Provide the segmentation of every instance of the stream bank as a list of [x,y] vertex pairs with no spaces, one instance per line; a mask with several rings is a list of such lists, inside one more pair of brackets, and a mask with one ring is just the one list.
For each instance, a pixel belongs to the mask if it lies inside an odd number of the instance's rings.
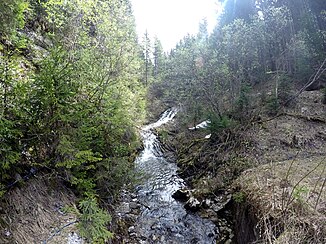
[[[179,167],[178,173],[192,190],[191,194],[199,203],[196,212],[213,220],[220,230],[224,228],[221,224],[221,220],[225,220],[233,231],[225,234],[229,240],[234,235],[233,241],[237,243],[249,243],[255,241],[272,242],[269,240],[277,240],[282,243],[324,243],[326,236],[319,233],[325,233],[325,192],[323,183],[325,179],[326,131],[326,105],[322,104],[322,91],[305,91],[297,99],[295,104],[291,107],[284,108],[277,117],[271,118],[262,112],[259,122],[253,123],[245,130],[236,135],[229,131],[227,136],[204,138],[211,132],[205,129],[189,130],[190,126],[181,126],[182,120],[164,126],[157,130],[163,145],[165,155],[176,160]],[[229,148],[222,148],[226,139],[236,141],[235,147]],[[287,208],[278,207],[288,201]],[[289,242],[291,238],[296,241]],[[320,166],[315,168],[316,163]]]
[[[326,105],[321,105],[315,110],[316,101],[321,101],[321,92],[313,92],[304,92],[294,107],[287,109],[279,116],[271,120],[253,125],[239,137],[234,138],[241,142],[241,147],[237,147],[218,154],[213,154],[220,145],[216,137],[206,138],[209,130],[190,130],[186,127],[182,127],[177,114],[176,119],[155,129],[161,144],[161,150],[167,161],[177,162],[178,168],[176,172],[185,182],[186,187],[182,187],[173,195],[187,210],[213,222],[217,226],[216,242],[221,243],[248,243],[259,241],[270,243],[274,240],[278,243],[322,243],[326,240],[324,235],[325,231],[325,191],[322,183],[325,178],[326,130],[325,124],[326,118]],[[124,201],[128,225],[125,237],[126,243],[146,243],[145,238],[138,234],[135,225],[142,208],[146,208],[138,196],[127,193]],[[154,243],[165,243],[165,239],[155,237],[150,240]],[[290,199],[287,209],[279,207]],[[317,203],[316,208],[311,207]],[[320,165],[315,169],[316,164]]]

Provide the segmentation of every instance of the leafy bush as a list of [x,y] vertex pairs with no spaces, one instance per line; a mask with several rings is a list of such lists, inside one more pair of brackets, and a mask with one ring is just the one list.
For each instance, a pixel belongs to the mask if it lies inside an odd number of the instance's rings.
[[276,115],[278,113],[280,106],[279,101],[276,96],[272,96],[271,98],[267,99],[267,103],[266,105],[267,109],[267,113],[272,116]]
[[6,34],[10,34],[15,31],[16,28],[21,28],[23,27],[25,23],[24,18],[24,12],[28,7],[28,1],[22,0],[4,0],[0,1],[0,20],[1,18],[0,26],[0,30],[1,34],[5,35]]
[[95,175],[96,183],[98,187],[98,192],[102,196],[112,201],[116,200],[118,194],[122,188],[129,185],[133,185],[136,181],[136,175],[134,171],[133,165],[128,157],[114,157],[105,159],[97,164],[97,169]]
[[239,112],[244,112],[244,110],[247,110],[249,105],[249,93],[251,89],[251,87],[250,86],[245,84],[241,86],[240,93],[238,100],[236,102],[236,111]]
[[113,233],[107,230],[107,225],[111,220],[111,216],[105,211],[99,208],[97,201],[94,197],[90,197],[83,200],[79,202],[79,208],[81,212],[79,219],[79,222],[78,226],[80,231],[81,236],[85,238],[92,243],[104,243],[108,240],[113,237]]
[[278,92],[278,100],[279,104],[287,105],[288,106],[293,105],[293,100],[290,104],[286,104],[292,96],[293,94],[291,87],[292,85],[292,80],[286,75],[284,75],[280,77]]
[[237,191],[239,192],[235,192],[232,194],[232,198],[236,203],[241,204],[239,203],[244,203],[246,199],[246,194],[242,191]]
[[15,123],[4,118],[3,119],[0,115],[0,140],[1,144],[0,151],[0,171],[1,175],[0,179],[0,183],[4,180],[8,179],[9,177],[9,173],[12,169],[12,167],[20,160],[19,141],[18,143],[20,136],[21,138],[21,132],[17,129],[15,127]]
[[208,127],[211,132],[211,133],[215,134],[213,133],[217,134],[223,130],[226,129],[233,127],[236,123],[235,121],[228,117],[229,116],[224,115],[221,117],[218,116],[214,114],[211,114],[210,119],[211,122]]

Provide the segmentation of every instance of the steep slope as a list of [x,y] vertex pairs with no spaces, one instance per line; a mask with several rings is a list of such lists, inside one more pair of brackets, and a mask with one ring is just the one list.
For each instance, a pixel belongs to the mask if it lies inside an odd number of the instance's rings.
[[[171,150],[176,157],[180,168],[180,174],[192,189],[191,194],[200,202],[197,207],[203,216],[213,219],[227,237],[220,237],[224,241],[232,238],[233,234],[228,231],[229,225],[233,225],[235,231],[233,241],[240,243],[246,243],[262,238],[286,238],[279,239],[280,243],[292,238],[294,233],[301,232],[297,239],[319,241],[326,237],[322,234],[325,227],[322,223],[325,219],[324,205],[325,201],[324,186],[326,157],[326,105],[322,103],[323,95],[321,91],[304,91],[292,106],[281,111],[277,116],[271,117],[263,113],[244,129],[233,131],[222,131],[219,137],[204,138],[210,133],[209,129],[190,130],[177,124],[160,130],[161,139],[165,144],[166,154],[171,155]],[[275,196],[278,207],[270,208],[271,196]],[[268,224],[277,230],[266,229],[265,216],[271,217]],[[293,222],[294,229],[285,229],[290,226],[290,222],[284,222],[284,216]],[[289,204],[280,210],[279,206],[286,203],[289,199]],[[295,216],[303,222],[295,222]],[[303,223],[305,228],[296,229]],[[229,223],[225,224],[224,218]],[[285,182],[286,187],[281,185]]]
[[[34,177],[26,182],[21,182],[22,186],[13,188],[7,192],[1,203],[0,220],[0,229],[2,230],[0,236],[0,243],[46,243],[51,240],[49,243],[67,243],[71,233],[78,232],[75,223],[77,216],[71,213],[65,213],[64,208],[69,206],[73,207],[77,199],[70,190],[64,186],[63,182],[59,181],[55,178],[51,178],[47,175],[42,174]],[[60,229],[68,224],[67,228]]]

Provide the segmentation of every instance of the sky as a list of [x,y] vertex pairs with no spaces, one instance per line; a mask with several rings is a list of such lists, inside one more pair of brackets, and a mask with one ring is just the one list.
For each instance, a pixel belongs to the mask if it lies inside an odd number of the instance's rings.
[[217,0],[131,0],[136,21],[137,31],[140,41],[147,28],[147,30],[152,40],[156,35],[161,42],[165,51],[171,50],[187,33],[194,34],[198,32],[200,21],[206,18],[208,22],[208,30],[211,31],[215,26],[218,14],[222,10]]

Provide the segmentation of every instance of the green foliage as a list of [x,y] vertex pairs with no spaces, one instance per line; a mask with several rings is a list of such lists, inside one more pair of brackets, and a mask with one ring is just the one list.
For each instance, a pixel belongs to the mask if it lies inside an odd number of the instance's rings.
[[[319,3],[299,1],[296,5],[293,1],[249,1],[226,1],[225,8],[219,23],[211,35],[205,33],[205,23],[202,23],[197,35],[193,36],[187,35],[179,42],[166,59],[161,84],[154,87],[165,88],[164,95],[160,94],[162,100],[184,105],[185,117],[191,117],[193,121],[206,111],[212,111],[220,116],[233,113],[232,118],[243,122],[252,116],[256,105],[260,105],[254,100],[255,96],[247,87],[252,87],[255,91],[257,84],[258,88],[275,86],[275,98],[268,100],[268,109],[271,114],[275,114],[281,104],[285,103],[291,96],[291,89],[300,86],[308,80],[314,70],[323,60],[323,51],[326,45],[321,33],[325,31]],[[274,74],[280,78],[276,83],[270,74]]]
[[[292,91],[292,82],[291,78],[285,75],[283,76],[280,77],[280,78],[278,90],[278,103],[280,104],[284,104],[294,95]],[[291,104],[287,104],[288,106]],[[293,105],[293,102],[292,103]]]
[[238,99],[235,102],[235,107],[233,112],[232,110],[232,117],[237,120],[239,121],[243,121],[248,119],[248,116],[246,115],[250,114],[250,110],[252,106],[253,101],[251,101],[250,96],[251,86],[250,86],[246,84],[245,85],[241,85],[240,92]]
[[[80,228],[84,236],[94,242],[102,243],[113,235],[106,230],[106,225],[110,220],[106,212],[100,209],[93,195],[102,194],[98,197],[106,197],[117,194],[122,186],[132,180],[132,155],[135,150],[138,140],[135,128],[143,121],[145,114],[145,87],[140,83],[142,62],[139,53],[140,47],[137,42],[134,20],[129,1],[110,0],[82,1],[77,0],[69,1],[54,0],[31,2],[31,9],[22,0],[0,2],[0,31],[4,39],[0,45],[0,171],[1,175],[0,184],[6,184],[14,174],[34,165],[50,168],[71,184],[79,195],[86,198],[79,203],[82,214]],[[17,31],[24,26],[24,18],[27,22],[25,35]]]
[[0,183],[0,198],[2,198],[2,197],[5,193],[5,189],[4,191],[5,187],[4,185]]
[[16,164],[20,159],[19,149],[19,145],[17,141],[21,136],[20,131],[16,129],[14,123],[4,118],[0,114],[0,140],[1,144],[0,153],[0,167],[1,177],[0,179],[1,181],[7,178],[8,178],[7,172],[9,172],[12,166]]
[[208,127],[212,134],[219,134],[222,130],[229,129],[237,124],[236,123],[236,122],[230,118],[228,116],[224,115],[221,117],[218,116],[214,114],[211,114],[210,119],[211,122]]
[[274,95],[267,99],[266,109],[267,107],[267,113],[272,116],[276,115],[279,111],[280,107],[279,101],[275,95]]
[[160,130],[159,132],[159,136],[160,140],[164,143],[168,140],[169,134],[168,136],[168,131],[163,129],[164,130]]
[[309,191],[309,189],[305,186],[298,186],[294,189],[293,194],[293,198],[295,199],[302,204],[303,203],[305,202],[305,197],[303,195],[308,193]]
[[110,215],[105,211],[99,208],[97,201],[94,197],[90,197],[83,200],[79,202],[79,207],[81,214],[80,214],[78,226],[80,231],[81,236],[85,238],[92,243],[104,243],[114,236],[113,234],[107,230],[107,226],[111,219]]
[[25,18],[24,13],[27,9],[29,5],[29,2],[25,0],[2,0],[0,3],[0,20],[1,18],[0,27],[0,33],[3,35],[8,37],[15,33],[16,29],[20,29],[24,27],[25,22]]
[[99,164],[98,164],[96,173],[94,177],[98,186],[98,192],[103,196],[111,200],[115,201],[119,195],[119,191],[124,187],[132,187],[137,181],[136,175],[134,171],[134,166],[129,157],[113,157],[104,160]]
[[232,194],[232,198],[236,203],[241,204],[245,202],[246,200],[246,194],[242,191],[237,191],[239,192],[235,192]]

